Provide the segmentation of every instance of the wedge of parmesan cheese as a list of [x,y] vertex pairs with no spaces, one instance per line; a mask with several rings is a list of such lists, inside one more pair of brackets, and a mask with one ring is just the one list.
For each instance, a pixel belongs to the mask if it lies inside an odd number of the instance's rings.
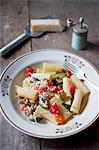
[[57,32],[62,32],[64,29],[63,23],[58,19],[31,19],[30,22],[30,28],[31,32],[38,32],[42,31]]

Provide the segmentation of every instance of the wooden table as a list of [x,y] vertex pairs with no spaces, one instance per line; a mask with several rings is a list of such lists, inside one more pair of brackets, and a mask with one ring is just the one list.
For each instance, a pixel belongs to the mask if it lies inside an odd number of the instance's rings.
[[[13,60],[19,56],[25,53],[36,49],[45,48],[58,48],[68,50],[71,52],[77,53],[82,56],[83,56],[89,60],[99,69],[99,0],[82,0],[84,1],[76,0],[72,0],[68,1],[64,0],[0,0],[0,48],[9,41],[11,40],[22,32],[25,25],[29,23],[30,18],[39,18],[47,15],[51,15],[57,18],[61,18],[62,20],[66,20],[69,16],[75,19],[79,19],[80,16],[84,16],[86,22],[89,26],[89,38],[88,36],[89,43],[87,49],[84,51],[76,51],[72,49],[70,45],[71,37],[71,32],[70,30],[63,33],[55,33],[47,34],[48,36],[47,41],[45,35],[41,38],[37,39],[33,39],[29,40],[19,47],[13,51],[16,51],[12,55],[7,58],[0,58],[0,74],[6,66]],[[85,130],[78,134],[70,137],[61,139],[53,140],[46,140],[34,138],[26,135],[20,132],[14,128],[5,120],[0,113],[0,150],[55,150],[78,149],[87,150],[85,149],[94,150],[99,150],[99,119],[91,126]]]

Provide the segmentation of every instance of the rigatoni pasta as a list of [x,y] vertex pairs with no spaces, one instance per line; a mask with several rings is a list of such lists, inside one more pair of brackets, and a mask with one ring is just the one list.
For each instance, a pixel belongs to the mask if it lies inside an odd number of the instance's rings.
[[18,103],[20,110],[25,113],[28,119],[33,121],[40,122],[44,119],[45,121],[47,120],[53,123],[58,125],[66,123],[75,114],[79,114],[81,109],[82,104],[82,100],[86,97],[88,98],[89,93],[90,93],[89,89],[85,86],[83,82],[82,82],[68,70],[66,70],[59,65],[55,64],[49,63],[44,62],[42,68],[36,68],[38,69],[31,68],[29,65],[25,70],[25,78],[23,81],[22,86],[15,85],[15,90],[17,96],[18,102]]
[[71,79],[71,81],[75,84],[76,88],[80,89],[83,93],[85,95],[89,95],[90,91],[89,90],[82,82],[83,81],[81,81],[74,75],[72,75],[70,79]]
[[43,72],[58,72],[56,73],[61,72],[62,72],[62,67],[59,65],[54,64],[50,63],[43,63]]
[[38,96],[37,91],[33,90],[32,88],[24,87],[16,86],[15,89],[17,96],[21,97],[24,98],[22,97],[27,98],[33,100],[35,102],[37,100]]
[[82,100],[83,96],[83,92],[79,89],[77,89],[75,90],[74,99],[71,106],[70,111],[74,113],[72,114],[78,114],[80,110]]
[[69,89],[69,85],[70,79],[66,77],[63,79],[63,89],[66,94],[66,96],[68,99],[72,99],[70,98],[72,97],[70,92]]

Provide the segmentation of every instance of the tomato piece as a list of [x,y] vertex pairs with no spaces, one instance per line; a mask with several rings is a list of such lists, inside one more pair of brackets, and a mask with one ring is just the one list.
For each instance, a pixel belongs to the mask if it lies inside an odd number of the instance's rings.
[[61,90],[62,89],[58,86],[54,86],[49,90],[52,92],[57,92]]
[[39,94],[43,94],[41,93],[44,92],[44,88],[40,86],[42,85],[38,84],[37,83],[36,88],[36,89]]
[[32,76],[31,75],[34,71],[34,69],[32,67],[28,66],[27,66],[25,70],[25,73],[26,77]]
[[57,103],[54,103],[54,104],[50,106],[50,111],[51,113],[59,115],[60,113],[60,111]]
[[64,123],[64,119],[63,115],[59,114],[60,115],[55,115],[56,122],[59,124],[63,124]]
[[66,74],[68,78],[70,78],[72,74],[73,73],[69,70],[66,70]]
[[47,88],[48,88],[52,87],[52,83],[49,81],[48,80],[46,84]]
[[24,111],[26,110],[27,106],[28,105],[24,104],[21,106],[21,110]]
[[75,86],[71,80],[69,83],[69,87],[68,87],[71,94],[72,96],[74,94],[75,90]]

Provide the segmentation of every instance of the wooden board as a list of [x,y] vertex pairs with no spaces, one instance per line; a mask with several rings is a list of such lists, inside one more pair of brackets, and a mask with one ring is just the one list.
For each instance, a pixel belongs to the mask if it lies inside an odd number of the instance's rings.
[[[29,18],[40,18],[45,16],[50,15],[54,17],[59,18],[65,21],[68,17],[78,20],[80,16],[84,16],[86,22],[89,26],[89,34],[88,39],[90,42],[86,50],[84,51],[76,51],[72,49],[70,45],[71,39],[72,30],[70,29],[63,33],[49,33],[42,37],[43,38],[29,40],[21,46],[19,46],[11,56],[7,58],[0,58],[0,74],[6,66],[13,60],[19,56],[29,51],[41,48],[58,48],[70,51],[71,52],[77,53],[82,56],[83,56],[89,60],[99,69],[99,9],[99,0],[92,1],[94,0],[69,0],[71,1],[65,0],[10,0],[0,0],[0,47],[1,47],[12,39],[17,36],[22,32],[25,25],[29,23]],[[86,150],[86,149],[93,150],[99,150],[99,119],[90,127],[84,131],[73,136],[66,138],[54,140],[44,140],[31,137],[24,134],[20,132],[15,129],[5,120],[0,113],[0,150],[57,150],[79,149]]]
[[[1,12],[0,21],[0,36],[1,34],[0,41],[0,47],[2,46],[20,34],[23,30],[24,26],[29,23],[28,20],[28,1],[26,0],[18,1],[20,0],[14,0],[16,1],[10,0],[2,0],[4,1],[0,1],[1,3],[0,7],[1,5],[0,14]],[[32,137],[30,137],[20,132],[11,126],[4,118],[0,112],[0,150],[24,150],[35,149],[39,150],[39,140]],[[2,72],[5,67],[13,60],[19,56],[29,51],[31,51],[31,45],[29,40],[27,43],[25,43],[17,48],[18,49],[14,49],[15,51],[10,57],[6,58],[0,58],[0,72]]]

